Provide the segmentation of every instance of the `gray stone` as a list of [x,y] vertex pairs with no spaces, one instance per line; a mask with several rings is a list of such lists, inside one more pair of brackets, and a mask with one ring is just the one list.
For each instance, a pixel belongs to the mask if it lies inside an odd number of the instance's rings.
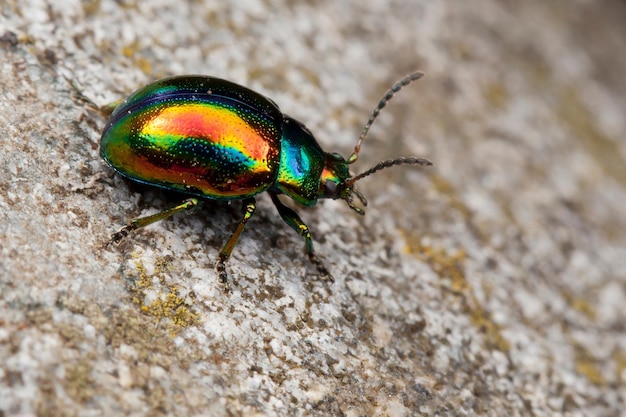
[[[0,13],[0,416],[160,416],[287,416],[624,415],[626,371],[626,141],[626,66],[624,2],[374,1],[304,2],[38,1],[3,0]],[[97,104],[111,103],[158,77],[200,72],[236,81],[266,95],[312,130],[324,148],[348,156],[376,101],[395,80],[418,68],[428,75],[399,94],[381,114],[353,169],[359,173],[383,159],[412,154],[433,160],[434,168],[391,168],[359,183],[370,204],[363,219],[341,202],[324,201],[311,209],[295,207],[312,230],[318,251],[337,280],[332,286],[321,280],[302,253],[302,239],[285,226],[265,195],[228,263],[234,293],[226,295],[216,281],[213,260],[238,220],[240,205],[210,202],[194,214],[178,216],[136,232],[117,247],[103,248],[109,236],[133,217],[153,213],[177,202],[161,192],[128,185],[98,158],[98,140],[106,120],[78,99],[68,79]]]

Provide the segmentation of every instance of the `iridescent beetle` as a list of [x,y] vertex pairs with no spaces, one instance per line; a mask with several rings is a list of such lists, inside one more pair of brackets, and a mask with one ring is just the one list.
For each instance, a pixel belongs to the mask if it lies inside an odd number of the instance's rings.
[[268,192],[282,219],[305,239],[305,252],[321,274],[333,282],[332,276],[314,251],[311,233],[296,212],[284,205],[277,196],[284,194],[303,206],[312,206],[321,198],[343,199],[357,214],[364,215],[364,210],[353,202],[355,195],[364,207],[368,202],[354,186],[357,181],[382,169],[401,164],[428,166],[432,162],[421,158],[400,158],[384,161],[356,176],[350,176],[348,166],[356,161],[363,141],[375,119],[388,102],[401,88],[422,77],[423,73],[415,72],[399,81],[383,96],[364,127],[352,154],[346,161],[340,154],[324,152],[308,129],[300,122],[282,113],[274,102],[251,90],[226,80],[205,76],[179,76],[159,80],[138,90],[114,108],[101,138],[101,157],[114,169],[125,177],[137,182],[179,192],[191,196],[178,206],[149,216],[135,219],[111,236],[109,243],[117,243],[134,230],[198,206],[201,199],[228,200],[243,200],[243,216],[235,230],[219,253],[215,267],[220,281],[229,289],[225,265],[246,223],[255,211],[255,194]]

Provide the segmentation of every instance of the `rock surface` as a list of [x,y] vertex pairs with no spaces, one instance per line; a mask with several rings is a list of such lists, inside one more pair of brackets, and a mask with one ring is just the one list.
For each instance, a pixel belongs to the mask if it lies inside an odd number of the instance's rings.
[[[620,1],[417,1],[269,2],[73,1],[3,0],[0,9],[0,357],[0,416],[178,415],[183,416],[362,416],[479,416],[625,415],[626,343],[626,56],[623,52],[625,4]],[[234,292],[227,296],[216,282],[213,261],[239,217],[239,204],[209,203],[193,215],[179,216],[137,232],[116,248],[102,248],[109,235],[131,218],[158,211],[176,202],[163,193],[128,185],[98,158],[98,139],[106,120],[79,100],[68,79],[99,105],[119,99],[145,83],[166,75],[200,73],[231,79],[271,97],[284,111],[308,125],[325,149],[349,155],[362,125],[382,93],[399,77],[418,68],[428,75],[398,95],[377,121],[354,169],[359,172],[381,160],[403,155],[425,156],[436,164],[432,169],[394,168],[360,182],[360,189],[370,200],[367,217],[359,218],[343,202],[322,202],[312,209],[296,208],[313,233],[317,250],[337,279],[333,286],[319,280],[301,252],[303,242],[281,220],[265,195],[228,264]]]

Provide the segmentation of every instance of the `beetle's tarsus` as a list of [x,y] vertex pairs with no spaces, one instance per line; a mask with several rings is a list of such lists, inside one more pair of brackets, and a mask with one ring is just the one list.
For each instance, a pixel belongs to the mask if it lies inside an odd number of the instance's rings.
[[223,286],[225,292],[231,292],[230,286],[228,280],[228,275],[226,271],[226,266],[225,264],[229,257],[222,253],[221,252],[216,262],[215,269],[218,276],[218,280]]
[[112,234],[110,240],[105,244],[105,248],[107,248],[113,244],[118,244],[130,234],[130,233],[139,227],[134,219],[132,222],[127,225],[123,227],[117,232]]
[[315,265],[318,271],[318,273],[331,283],[335,282],[334,278],[327,268],[318,256],[313,252],[307,254],[311,263]]

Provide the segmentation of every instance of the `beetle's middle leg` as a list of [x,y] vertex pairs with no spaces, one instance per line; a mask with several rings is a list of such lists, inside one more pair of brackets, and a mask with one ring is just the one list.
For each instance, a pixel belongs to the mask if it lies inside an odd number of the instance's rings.
[[256,202],[254,198],[244,199],[242,204],[243,216],[237,227],[229,239],[220,252],[215,267],[219,281],[225,286],[225,290],[228,291],[229,289],[228,279],[225,265],[229,258],[235,245],[247,222],[253,214],[256,208]]
[[319,257],[315,253],[313,247],[313,243],[310,231],[308,227],[300,218],[297,213],[283,204],[275,193],[268,192],[282,219],[287,224],[299,234],[305,238],[305,253],[308,255],[310,262],[316,266],[319,273],[327,278],[329,281],[334,282],[334,279]]

